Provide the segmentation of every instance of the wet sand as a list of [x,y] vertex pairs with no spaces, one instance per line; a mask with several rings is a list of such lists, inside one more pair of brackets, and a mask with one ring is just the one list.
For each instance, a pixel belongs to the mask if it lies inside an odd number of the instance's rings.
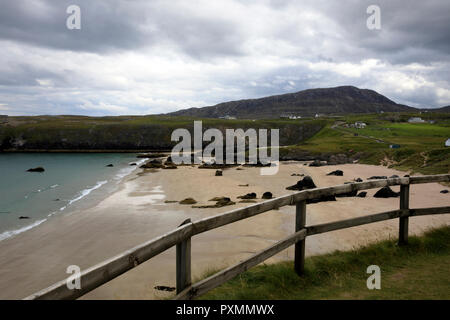
[[[258,193],[258,203],[263,192],[270,191],[276,197],[293,192],[284,189],[302,178],[290,175],[295,173],[311,175],[318,187],[340,184],[360,177],[364,179],[374,175],[402,175],[406,173],[384,167],[354,164],[318,167],[308,167],[299,162],[283,162],[277,175],[271,176],[259,176],[259,168],[225,169],[222,177],[214,177],[215,170],[186,166],[173,170],[148,170],[133,176],[123,182],[120,189],[93,208],[57,217],[31,230],[0,242],[0,299],[18,299],[29,295],[67,277],[66,268],[70,265],[77,265],[84,269],[171,230],[188,218],[196,220],[247,205],[243,203],[215,209],[200,209],[176,203],[165,203],[166,200],[181,200],[191,196],[198,201],[197,205],[214,204],[208,200],[217,196],[227,196],[236,201],[236,197],[251,192]],[[194,279],[200,277],[207,271],[225,267],[244,259],[292,233],[294,229],[294,206],[287,206],[195,236],[192,240],[192,271]],[[168,293],[155,290],[156,285],[175,287],[175,249],[173,248],[156,257],[84,296],[83,299],[155,299],[167,297]],[[309,237],[306,242],[306,255],[314,255],[340,250],[346,250],[381,239],[398,238],[398,219],[395,219]],[[399,198],[381,199],[372,198],[375,190],[368,190],[367,198],[340,198],[336,201],[307,205],[307,224],[316,224],[397,209],[399,204]],[[450,205],[450,195],[438,192],[448,187],[435,184],[411,185],[410,207],[428,207]],[[450,224],[450,215],[430,216],[410,218],[410,234],[419,234],[430,228]],[[266,263],[294,259],[292,247],[269,259]],[[344,170],[344,177],[329,176],[325,174],[337,169]],[[397,192],[400,187],[392,187]]]

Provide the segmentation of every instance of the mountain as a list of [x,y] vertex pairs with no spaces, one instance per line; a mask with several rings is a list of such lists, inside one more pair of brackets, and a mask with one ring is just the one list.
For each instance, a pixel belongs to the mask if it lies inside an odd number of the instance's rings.
[[417,109],[396,103],[384,96],[372,90],[366,89],[361,89],[351,86],[341,86],[333,88],[326,88],[310,89],[297,92],[254,99],[250,99],[220,103],[214,106],[198,108],[190,108],[170,113],[167,115],[180,116],[186,116],[212,118],[218,118],[228,116],[239,118],[277,118],[283,115],[306,116],[313,116],[316,114],[325,114],[330,115],[335,114],[358,113],[395,112],[408,111],[414,113]]
[[422,111],[428,111],[440,113],[450,113],[450,104],[449,106],[445,106],[440,108],[430,109],[422,109]]

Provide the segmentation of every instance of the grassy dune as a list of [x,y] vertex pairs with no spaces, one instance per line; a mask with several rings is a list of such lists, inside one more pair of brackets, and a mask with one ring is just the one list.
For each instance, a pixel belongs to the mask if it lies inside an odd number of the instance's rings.
[[[237,299],[241,300],[260,299],[450,299],[450,226],[430,231],[419,237],[410,237],[409,245],[399,247],[394,240],[385,241],[347,252],[338,251],[330,254],[307,258],[305,266],[306,272],[304,276],[298,277],[293,270],[293,262],[286,262],[269,265],[261,265],[246,272],[201,297],[201,299]],[[381,270],[381,290],[369,290],[366,285],[367,278],[371,276],[365,272],[369,265],[378,265]]]

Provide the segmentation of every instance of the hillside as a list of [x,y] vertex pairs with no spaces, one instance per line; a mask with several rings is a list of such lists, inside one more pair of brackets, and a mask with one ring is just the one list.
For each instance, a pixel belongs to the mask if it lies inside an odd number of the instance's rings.
[[310,89],[298,92],[255,99],[250,99],[221,103],[214,106],[181,110],[167,114],[177,116],[187,116],[209,118],[218,118],[228,116],[239,118],[277,118],[283,115],[306,116],[313,116],[317,114],[336,115],[340,114],[359,113],[400,112],[414,112],[418,109],[398,104],[384,96],[372,90],[366,89],[361,89],[351,86],[340,86],[342,87],[328,88]]
[[[187,128],[193,137],[193,119],[180,117],[146,116],[92,117],[82,116],[31,116],[29,117],[9,117],[6,123],[0,123],[0,151],[117,151],[171,150],[177,142],[171,141],[171,133],[178,128]],[[280,145],[291,145],[312,137],[325,126],[326,121],[321,119],[317,120],[309,120],[295,121],[283,119],[253,121],[245,120],[203,119],[203,130],[210,128],[220,129],[224,134],[227,128],[241,128],[245,130],[249,128],[263,128],[267,129],[274,128],[280,129]]]
[[449,106],[445,106],[440,108],[432,109],[422,109],[422,111],[428,111],[442,113],[450,113],[450,104]]

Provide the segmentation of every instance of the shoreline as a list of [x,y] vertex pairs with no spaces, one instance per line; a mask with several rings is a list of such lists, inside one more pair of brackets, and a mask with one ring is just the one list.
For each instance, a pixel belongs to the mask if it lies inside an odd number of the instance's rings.
[[[294,173],[310,174],[318,187],[340,184],[358,177],[365,179],[373,175],[406,174],[386,167],[354,164],[318,167],[308,167],[297,161],[281,162],[279,174],[272,176],[259,176],[259,168],[249,168],[239,171],[235,168],[225,169],[222,177],[214,177],[215,171],[182,165],[175,170],[136,170],[121,181],[117,190],[95,205],[87,209],[59,216],[26,232],[0,242],[0,298],[7,299],[22,298],[67,277],[64,269],[73,263],[84,269],[173,229],[187,218],[195,220],[248,205],[244,203],[213,209],[197,209],[175,203],[166,205],[165,200],[180,200],[192,196],[198,201],[198,205],[213,204],[207,200],[215,196],[230,196],[234,202],[237,196],[256,191],[259,199],[263,192],[271,191],[275,197],[292,192],[284,189],[295,183],[302,178],[290,175]],[[205,271],[228,266],[272,244],[293,231],[294,207],[286,206],[194,237],[192,243],[192,270],[194,279],[200,277]],[[173,248],[156,257],[84,296],[82,299],[155,299],[167,297],[167,293],[154,290],[155,285],[175,286],[175,252]],[[397,237],[397,220],[380,223],[337,231],[321,236],[314,236],[307,240],[307,255],[321,254],[338,249],[342,250],[388,237]],[[336,201],[308,205],[307,224],[323,223],[335,220],[384,211],[398,206],[398,199],[376,199],[371,196],[377,190],[369,190],[367,198],[340,198]],[[448,204],[448,195],[439,194],[438,190],[449,188],[436,184],[429,184],[424,189],[415,184],[411,189],[411,207],[437,206],[440,202]],[[450,218],[443,216],[417,217],[410,222],[410,234],[418,234],[431,227],[450,223]],[[293,247],[267,260],[268,263],[293,259]],[[338,169],[344,170],[344,177],[326,176],[326,173]],[[250,187],[238,187],[248,183]]]
[[[77,194],[74,194],[72,199],[66,201],[64,205],[57,210],[52,212],[48,212],[43,216],[28,224],[14,229],[5,230],[0,232],[0,242],[9,239],[22,233],[30,230],[44,223],[49,221],[50,218],[54,218],[58,216],[70,215],[74,212],[79,211],[90,210],[102,201],[122,188],[122,184],[129,179],[138,174],[139,166],[147,160],[136,158],[137,165],[134,167],[124,166],[107,180],[103,181],[97,181],[95,185],[91,186],[87,186],[83,189],[79,190]],[[92,192],[103,187],[103,186],[110,183],[109,188],[111,190],[103,190],[103,192],[99,199],[83,199],[89,196]],[[82,208],[75,208],[71,210],[67,210],[69,206],[80,200],[83,201]],[[130,172],[123,174],[121,171],[128,168],[131,168]],[[113,182],[119,180],[115,187]]]

